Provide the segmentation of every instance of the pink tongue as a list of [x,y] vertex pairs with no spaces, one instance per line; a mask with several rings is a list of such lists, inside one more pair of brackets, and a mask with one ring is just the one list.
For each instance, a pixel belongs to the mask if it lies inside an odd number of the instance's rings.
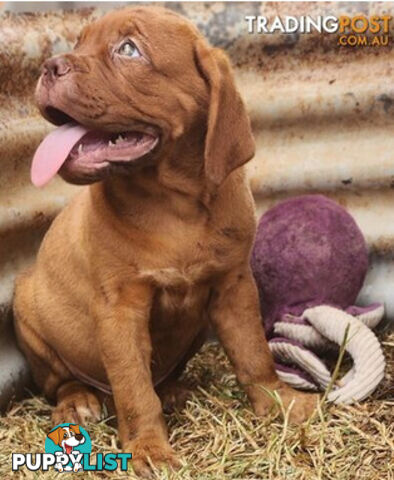
[[75,144],[85,135],[90,131],[82,126],[75,123],[67,123],[56,129],[45,137],[37,149],[33,158],[31,170],[31,179],[33,184],[37,187],[43,186],[51,180],[56,174],[64,163]]

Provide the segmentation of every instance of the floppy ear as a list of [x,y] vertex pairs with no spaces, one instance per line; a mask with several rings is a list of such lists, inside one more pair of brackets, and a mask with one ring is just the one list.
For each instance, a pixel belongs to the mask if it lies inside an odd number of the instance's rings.
[[74,432],[74,434],[80,434],[80,429],[79,425],[72,425],[70,424],[69,426],[70,430]]
[[59,426],[56,430],[52,431],[48,434],[48,436],[56,445],[60,445],[60,444],[62,437],[63,429],[60,427]]
[[229,61],[224,53],[218,49],[211,48],[202,40],[198,40],[195,47],[196,61],[199,69],[209,86],[210,94],[208,114],[207,131],[205,142],[204,162],[206,176],[217,185],[221,184],[226,177],[235,169],[244,164],[252,158],[255,152],[255,143],[252,135],[249,118],[242,100],[236,88],[232,71]]

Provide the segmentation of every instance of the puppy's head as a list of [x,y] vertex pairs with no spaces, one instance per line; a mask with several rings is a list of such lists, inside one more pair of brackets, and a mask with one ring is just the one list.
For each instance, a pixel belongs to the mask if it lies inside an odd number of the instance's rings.
[[[138,7],[112,12],[84,29],[73,52],[51,58],[45,63],[36,91],[37,103],[44,118],[61,127],[47,137],[38,149],[33,161],[32,178],[35,185],[43,185],[59,171],[64,178],[73,183],[90,183],[101,179],[111,173],[131,173],[133,169],[151,165],[160,161],[162,154],[187,137],[201,134],[201,172],[212,182],[219,185],[230,172],[250,159],[254,153],[254,143],[247,114],[235,86],[230,65],[224,53],[209,46],[194,26],[184,18],[166,9],[150,7]],[[187,162],[187,153],[182,161]]]
[[79,443],[84,443],[84,437],[80,430],[79,425],[70,424],[69,427],[59,427],[49,433],[48,436],[56,445],[61,446],[65,443],[70,446],[75,446],[81,444]]

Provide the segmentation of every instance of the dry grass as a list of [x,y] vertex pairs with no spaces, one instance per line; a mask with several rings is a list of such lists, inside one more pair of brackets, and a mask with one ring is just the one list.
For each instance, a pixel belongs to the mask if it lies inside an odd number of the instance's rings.
[[[368,402],[352,406],[342,406],[324,405],[310,422],[298,427],[289,426],[278,418],[256,418],[252,413],[244,395],[237,384],[223,352],[217,344],[208,344],[192,362],[186,374],[187,380],[195,385],[195,396],[189,401],[186,410],[168,417],[171,442],[184,461],[184,467],[176,475],[162,470],[156,473],[156,478],[165,479],[199,480],[234,479],[327,479],[340,480],[351,479],[388,480],[394,478],[393,460],[394,442],[393,410],[394,334],[386,334],[382,338],[388,364],[386,379]],[[49,420],[51,409],[44,399],[35,397],[14,405],[5,417],[0,418],[0,478],[5,479],[71,479],[71,474],[58,474],[51,470],[46,473],[34,473],[24,470],[17,473],[11,472],[11,452],[42,452],[46,435],[50,428]],[[116,433],[105,421],[97,425],[87,425],[93,444],[93,452],[118,452]],[[132,473],[81,473],[82,478],[107,479],[134,478]]]

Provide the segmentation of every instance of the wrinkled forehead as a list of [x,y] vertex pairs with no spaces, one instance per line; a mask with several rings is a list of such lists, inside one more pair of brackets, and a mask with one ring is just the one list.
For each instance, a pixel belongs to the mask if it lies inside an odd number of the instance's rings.
[[200,34],[193,24],[179,15],[169,10],[159,7],[136,7],[132,8],[127,8],[108,13],[100,19],[89,25],[83,29],[78,44],[78,49],[97,49],[107,47],[115,44],[125,38],[129,37],[137,39],[144,44],[153,46],[157,48],[161,48],[163,53],[170,47],[180,46],[180,42],[184,47],[187,42],[193,43]]

